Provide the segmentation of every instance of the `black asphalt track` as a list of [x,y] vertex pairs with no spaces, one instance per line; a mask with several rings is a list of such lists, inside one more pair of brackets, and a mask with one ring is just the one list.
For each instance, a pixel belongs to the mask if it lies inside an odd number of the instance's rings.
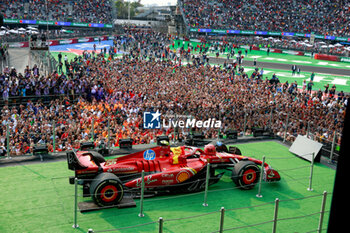
[[[302,65],[298,64],[297,66],[300,67],[301,71],[304,72],[311,72],[329,74],[350,76],[350,69],[331,68],[327,67],[318,67],[306,65]],[[293,64],[275,63],[269,62],[262,62],[258,61],[257,63],[257,67],[262,68],[285,70],[291,71],[291,68]],[[209,57],[209,62],[213,64],[223,64],[223,63],[228,60],[224,58],[219,58]],[[253,66],[253,61],[251,61],[243,60],[242,66],[246,66],[251,67]],[[232,58],[230,61],[232,62]]]

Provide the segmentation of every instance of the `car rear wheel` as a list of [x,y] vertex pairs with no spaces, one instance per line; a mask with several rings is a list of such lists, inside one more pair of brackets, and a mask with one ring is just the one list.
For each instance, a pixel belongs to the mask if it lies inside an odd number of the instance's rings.
[[90,186],[90,193],[95,203],[100,206],[112,206],[117,204],[122,200],[124,193],[123,185],[122,184],[119,178],[115,175],[111,173],[101,173],[94,179]]
[[248,190],[253,188],[258,181],[260,176],[260,172],[259,168],[254,162],[250,161],[241,161],[235,165],[232,172],[232,179],[235,184],[242,189]]

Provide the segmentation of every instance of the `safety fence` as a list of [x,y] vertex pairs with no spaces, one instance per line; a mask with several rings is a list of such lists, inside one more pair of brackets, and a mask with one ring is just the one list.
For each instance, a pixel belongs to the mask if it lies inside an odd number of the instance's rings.
[[0,75],[5,69],[5,68],[10,66],[9,61],[8,45],[7,44],[3,44],[0,38]]
[[[279,223],[289,221],[296,221],[310,217],[319,216],[318,225],[313,226],[309,232],[322,232],[324,218],[324,214],[330,212],[325,209],[327,194],[325,190],[322,194],[317,194],[295,198],[281,200],[278,198],[271,202],[267,202],[257,205],[232,208],[227,208],[222,207],[220,210],[183,217],[175,218],[166,218],[160,217],[158,220],[140,224],[111,229],[97,230],[92,228],[87,232],[105,232],[120,231],[128,229],[135,229],[149,225],[158,225],[159,232],[163,232],[164,226],[170,222],[179,222],[183,220],[196,219],[210,215],[220,215],[220,219],[217,224],[218,230],[207,232],[218,232],[229,231],[246,228],[257,227],[261,225],[270,224],[273,232],[278,232],[278,227]],[[124,195],[129,195],[135,198],[139,198],[138,207],[139,210],[136,214],[141,218],[145,216],[145,213],[157,203],[158,207],[163,201],[166,206],[168,201],[180,199],[185,203],[177,202],[181,205],[187,206],[185,199],[193,196],[200,197],[202,194],[202,207],[209,206],[214,194],[232,191],[241,187],[233,187],[209,190],[208,186],[211,177],[210,172],[210,164],[208,164],[205,178],[201,178],[191,182],[193,184],[202,182],[202,191],[179,195],[175,195],[145,199],[145,194],[147,197],[147,190],[153,187],[148,185],[145,189],[145,173],[142,171],[141,179],[141,183],[139,187],[124,190]],[[265,206],[274,209],[271,219],[257,223],[234,226],[227,227],[226,223],[224,228],[225,213],[246,209],[257,209]],[[320,211],[305,213],[301,215],[290,217],[285,217],[279,215],[279,203],[297,201],[320,197],[322,196],[321,209]],[[312,160],[310,165],[293,167],[278,170],[282,175],[290,173],[296,170],[309,170],[309,176],[291,178],[289,174],[279,182],[284,182],[290,185],[294,182],[299,183],[303,183],[307,191],[313,191],[313,176],[314,160]],[[81,181],[75,177],[74,188],[74,205],[73,228],[79,228],[78,209],[78,201],[84,201],[84,195],[79,193],[78,186]],[[259,178],[254,190],[257,191],[255,197],[259,199],[263,197],[264,192],[268,192],[268,186],[272,183],[265,181],[266,175],[262,166]],[[269,158],[269,160],[292,160],[296,157],[276,157],[274,158]],[[99,207],[98,210],[108,209],[112,207]],[[181,184],[171,186],[172,188],[181,187]],[[122,204],[132,204],[134,201]],[[68,177],[59,177],[56,179],[66,178]],[[265,163],[265,157],[261,160]],[[123,215],[118,215],[119,219]],[[96,210],[95,206],[92,210]],[[81,221],[86,225],[85,221]],[[101,195],[99,193],[94,195]],[[93,181],[94,179],[88,180]]]
[[[40,122],[31,121],[30,124],[36,126],[38,130],[33,127],[26,131],[22,131],[23,128],[19,129],[12,121],[4,121],[0,126],[3,133],[2,137],[6,136],[3,141],[2,146],[6,152],[1,155],[0,159],[22,156],[26,157],[32,156],[36,145],[46,147],[49,153],[53,153],[73,150],[71,148],[80,149],[82,143],[87,142],[93,142],[93,147],[111,149],[117,149],[119,145],[118,127],[121,125],[120,119],[112,114],[110,114],[102,121],[97,118],[93,117],[88,121],[84,123],[84,128],[81,128],[81,124],[76,124],[78,128],[72,133],[70,124],[68,127],[66,120],[54,121],[46,121],[45,126]],[[237,118],[227,119],[233,122],[234,128],[239,138],[248,138],[255,136],[254,129],[262,129],[264,133],[268,132],[267,138],[276,138],[290,145],[295,139],[298,134],[304,135],[313,140],[322,143],[321,155],[331,163],[336,164],[339,154],[341,139],[341,133],[327,129],[313,121],[309,120],[302,120],[290,113],[286,113],[280,109],[264,108],[266,109],[235,110],[232,114]],[[156,135],[166,134],[172,142],[184,141],[190,139],[192,135],[198,134],[207,139],[218,140],[231,138],[227,134],[228,130],[223,127],[215,129],[186,127],[182,128],[178,126],[173,127],[169,122],[169,127],[165,127]],[[171,121],[176,121],[183,120],[186,124],[195,118],[191,115],[182,114],[184,115],[173,115]],[[67,95],[61,95],[61,101],[67,100],[74,103],[77,96]],[[148,141],[142,142],[134,141],[134,144],[155,143],[155,139]],[[56,96],[48,97],[45,103],[51,103]],[[220,119],[221,113],[218,111],[216,119]],[[76,119],[66,119],[74,123]],[[61,137],[67,132],[67,137]],[[167,123],[167,117],[163,120]],[[318,132],[325,132],[323,135]],[[21,117],[16,118],[20,121]]]
[[72,103],[76,103],[80,97],[86,96],[86,94],[79,93],[69,94],[68,90],[61,94],[40,95],[28,95],[17,97],[9,97],[6,101],[2,99],[0,99],[0,107],[4,107],[5,105],[9,104],[13,107],[17,107],[17,108],[21,105],[25,106],[29,102],[33,104],[39,103],[42,104],[47,107],[50,106],[51,102],[57,100],[61,101],[65,99],[67,99]]
[[[75,30],[74,32],[70,33],[61,33],[59,32],[56,34],[57,31],[53,30],[45,31],[45,33],[49,32],[48,37],[50,40],[57,39],[57,40],[64,39],[70,39],[78,37],[96,37],[101,35],[102,34],[111,34],[111,30],[109,29],[106,30],[93,28],[95,29],[87,29],[83,30],[79,29],[79,31]],[[7,43],[20,42],[27,42],[29,37],[21,35],[11,34],[3,38],[3,40],[9,42]]]
[[38,64],[38,68],[42,71],[44,71],[45,76],[47,76],[57,70],[58,63],[56,60],[49,51],[39,50],[31,50],[30,53],[32,54],[30,54],[33,61],[29,61],[30,63],[29,67],[30,66],[32,66],[34,61]]
[[[135,225],[129,225],[121,224],[120,227],[111,229],[99,229],[95,226],[89,226],[91,220],[88,215],[79,215],[78,202],[89,201],[87,197],[83,195],[82,190],[79,185],[81,180],[75,179],[74,189],[70,189],[66,192],[57,186],[60,182],[64,183],[64,187],[67,187],[68,176],[51,177],[51,182],[56,193],[57,201],[53,203],[42,199],[41,204],[33,206],[33,208],[21,208],[10,211],[5,209],[0,212],[12,213],[15,212],[24,212],[36,209],[58,208],[64,211],[64,215],[67,219],[67,223],[81,231],[79,224],[86,227],[92,228],[90,232],[110,232],[127,230],[128,229],[137,231],[143,227],[153,226],[158,228],[161,233],[167,225],[184,221],[188,224],[196,224],[193,222],[207,217],[205,216],[215,216],[219,217],[212,220],[207,231],[210,232],[220,232],[262,226],[267,224],[271,225],[272,232],[278,232],[279,226],[283,228],[283,222],[289,222],[292,224],[298,224],[298,221],[307,221],[308,217],[312,217],[314,225],[310,224],[308,229],[302,232],[322,232],[323,226],[324,214],[330,212],[325,207],[327,192],[322,194],[314,190],[327,190],[323,183],[318,181],[316,175],[321,177],[326,175],[319,171],[314,174],[314,161],[312,160],[310,164],[294,156],[270,157],[259,157],[255,159],[260,159],[265,163],[266,161],[280,173],[282,178],[278,183],[280,183],[279,187],[294,186],[298,185],[305,188],[305,193],[310,192],[310,195],[299,195],[293,199],[288,196],[279,196],[279,192],[276,192],[276,186],[265,180],[265,175],[262,169],[260,178],[255,187],[246,194],[258,200],[262,200],[262,204],[246,206],[241,203],[236,203],[233,198],[231,202],[226,201],[222,206],[226,207],[216,211],[200,212],[194,215],[190,207],[197,204],[203,208],[208,208],[213,205],[217,206],[217,202],[219,195],[228,196],[236,195],[239,188],[233,185],[226,185],[222,188],[208,188],[208,183],[211,176],[210,171],[211,165],[207,166],[206,176],[190,182],[193,184],[202,182],[201,191],[175,195],[167,195],[149,198],[149,190],[152,186],[145,185],[145,179],[140,179],[143,181],[139,187],[124,190],[124,195],[139,199],[136,203],[137,207],[135,210],[127,212],[119,212],[115,216],[110,216],[112,222],[114,218],[120,220],[124,218],[124,213],[129,215],[134,213],[136,218],[147,216],[148,211],[152,212],[158,209],[164,209],[169,210],[169,204],[175,202],[177,207],[181,207],[189,210],[189,216],[171,217],[162,216],[161,220],[140,223]],[[280,210],[280,203],[286,203],[312,200],[312,203],[315,204],[314,198],[323,197],[320,212],[312,208],[304,212],[300,211],[303,214],[292,216],[283,214],[284,210]],[[229,222],[233,219],[226,214],[243,210],[257,211],[258,214],[261,207],[268,211],[264,214],[265,218],[255,218],[254,222]],[[34,194],[30,193],[25,199],[15,200],[22,203],[33,199]],[[276,162],[280,162],[282,159],[288,165],[281,168],[275,167]],[[299,210],[304,203],[298,204],[291,204],[291,206],[297,205]],[[271,196],[279,198],[271,202]],[[318,224],[315,224],[315,218],[319,216]],[[100,207],[100,211],[111,207]],[[47,192],[48,187],[43,187],[43,191]],[[126,178],[133,176],[134,175],[125,175]],[[180,187],[180,183],[172,187]],[[272,192],[271,185],[274,187]],[[96,179],[92,179],[88,181],[93,181]]]

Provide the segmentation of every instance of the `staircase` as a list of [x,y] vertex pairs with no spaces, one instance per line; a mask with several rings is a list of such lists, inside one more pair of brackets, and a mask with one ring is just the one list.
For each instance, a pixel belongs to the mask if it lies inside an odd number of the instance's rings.
[[35,64],[30,64],[30,52],[29,48],[10,48],[8,49],[9,57],[9,68],[13,67],[16,69],[17,73],[24,73],[24,70],[28,64],[30,67],[34,65]]

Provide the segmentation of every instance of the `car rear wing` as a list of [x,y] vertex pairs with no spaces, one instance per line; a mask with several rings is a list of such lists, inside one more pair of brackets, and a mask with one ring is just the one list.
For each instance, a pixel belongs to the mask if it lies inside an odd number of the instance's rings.
[[88,167],[82,165],[79,160],[77,156],[75,151],[70,151],[72,152],[67,152],[67,157],[68,167],[69,169],[75,171],[75,170],[84,169]]

